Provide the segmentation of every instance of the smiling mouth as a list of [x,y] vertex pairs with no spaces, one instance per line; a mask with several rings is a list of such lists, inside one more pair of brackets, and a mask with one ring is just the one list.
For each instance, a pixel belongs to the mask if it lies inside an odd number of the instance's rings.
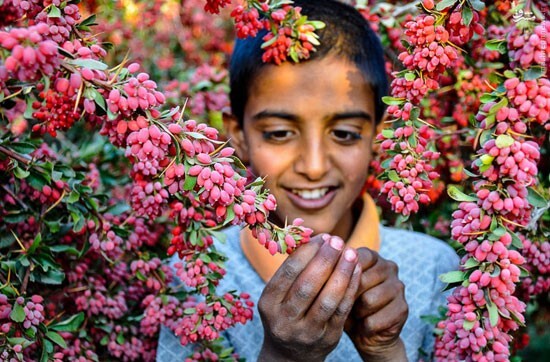
[[326,195],[329,191],[329,187],[323,187],[325,188],[309,189],[292,189],[291,192],[297,195],[306,200],[310,200],[319,199]]
[[324,208],[330,204],[336,195],[337,187],[322,187],[320,188],[303,189],[297,188],[290,188],[285,190],[291,202],[299,208],[306,210],[315,210]]

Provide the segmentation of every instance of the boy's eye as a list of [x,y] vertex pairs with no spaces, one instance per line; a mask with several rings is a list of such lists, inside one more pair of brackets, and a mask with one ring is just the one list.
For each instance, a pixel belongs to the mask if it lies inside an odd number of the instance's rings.
[[293,132],[289,130],[276,130],[274,131],[264,131],[262,135],[263,135],[264,140],[279,141],[283,141],[287,140],[293,136]]
[[361,133],[348,130],[332,130],[331,134],[337,141],[342,142],[351,142],[355,141],[363,139],[362,138]]

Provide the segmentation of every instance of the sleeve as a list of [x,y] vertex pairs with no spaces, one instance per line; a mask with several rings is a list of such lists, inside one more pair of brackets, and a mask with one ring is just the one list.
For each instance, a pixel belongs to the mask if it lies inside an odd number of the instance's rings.
[[[439,278],[440,275],[451,271],[457,270],[459,265],[459,257],[449,246],[445,245],[445,250],[437,261],[436,269],[434,284],[431,309],[431,315],[439,316],[440,307],[445,307],[447,303],[447,298],[452,292],[452,290],[442,292],[446,285]],[[423,338],[422,349],[429,356],[433,350],[435,339],[433,326],[428,328]]]
[[157,350],[156,362],[171,362],[184,361],[186,357],[190,356],[193,352],[193,348],[192,345],[182,346],[177,336],[168,328],[164,326],[161,326]]

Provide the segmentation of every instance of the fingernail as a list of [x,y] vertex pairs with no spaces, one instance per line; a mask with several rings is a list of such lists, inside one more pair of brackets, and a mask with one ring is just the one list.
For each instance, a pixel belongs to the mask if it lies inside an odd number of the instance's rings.
[[336,236],[332,236],[330,240],[330,246],[334,249],[341,251],[342,250],[344,246],[344,240]]
[[360,264],[357,264],[354,270],[353,274],[356,274],[360,272],[361,270]]
[[353,249],[347,249],[344,253],[344,259],[349,262],[353,262],[356,260],[357,254],[355,250]]
[[323,241],[327,242],[332,237],[328,234],[323,234],[321,237]]

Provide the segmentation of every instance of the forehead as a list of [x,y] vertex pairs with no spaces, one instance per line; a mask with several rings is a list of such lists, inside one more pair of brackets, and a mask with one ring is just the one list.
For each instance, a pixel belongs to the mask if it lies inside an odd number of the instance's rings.
[[359,111],[367,112],[374,116],[374,95],[371,88],[360,71],[355,65],[342,60],[329,57],[318,60],[308,61],[298,64],[285,63],[279,66],[271,65],[265,66],[252,83],[245,109],[245,118],[253,116],[253,113],[272,109],[290,111],[295,114],[302,114],[307,115],[340,112]]

